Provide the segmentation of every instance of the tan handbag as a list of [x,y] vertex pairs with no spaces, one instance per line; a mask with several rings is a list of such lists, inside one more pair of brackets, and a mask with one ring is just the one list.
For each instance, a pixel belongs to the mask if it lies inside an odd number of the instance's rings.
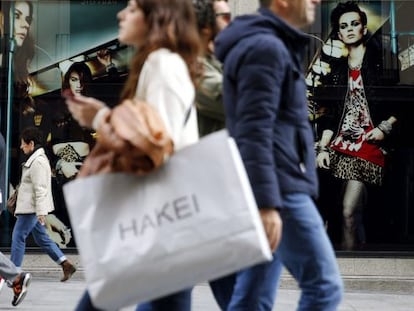
[[14,215],[15,213],[16,208],[16,204],[18,193],[18,191],[19,185],[17,185],[14,191],[8,199],[7,202],[7,208],[10,214]]
[[173,153],[173,143],[171,138],[167,132],[163,122],[156,109],[147,103],[143,101],[129,99],[124,101],[109,112],[105,117],[97,132],[97,142],[95,146],[84,162],[78,175],[80,177],[101,173],[116,172],[126,172],[140,175],[144,175],[149,173],[164,163],[164,159]]

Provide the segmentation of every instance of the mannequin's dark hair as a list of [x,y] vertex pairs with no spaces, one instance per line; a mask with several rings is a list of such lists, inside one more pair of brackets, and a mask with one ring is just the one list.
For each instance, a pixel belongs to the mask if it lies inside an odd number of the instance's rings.
[[[338,3],[338,5],[332,10],[330,18],[332,30],[332,36],[334,39],[338,39],[339,25],[339,20],[342,15],[346,13],[353,12],[357,13],[360,17],[362,25],[365,27],[367,26],[367,16],[365,12],[361,10],[361,9],[357,3],[358,2],[352,1],[348,1],[344,3]],[[367,39],[368,35],[364,35],[364,41]]]

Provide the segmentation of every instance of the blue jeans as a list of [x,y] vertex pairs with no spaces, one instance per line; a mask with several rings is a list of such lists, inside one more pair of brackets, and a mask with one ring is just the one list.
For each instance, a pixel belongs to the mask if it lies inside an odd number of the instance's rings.
[[60,265],[66,258],[60,249],[47,233],[44,226],[39,223],[37,216],[34,214],[21,214],[17,215],[17,219],[13,229],[11,251],[11,260],[17,267],[21,267],[24,255],[25,254],[26,240],[29,234],[32,233],[34,240],[38,246],[40,246],[42,250],[48,254],[50,258]]
[[[136,310],[143,311],[191,311],[191,293],[192,289],[189,289],[161,298],[155,300],[151,302],[138,305]],[[92,303],[91,298],[86,290],[74,311],[99,311],[100,309],[95,308]]]
[[171,295],[156,299],[150,302],[141,304],[136,308],[136,311],[191,311],[191,293],[192,289],[188,289]]
[[283,207],[280,212],[283,224],[282,240],[270,263],[261,264],[241,271],[235,274],[210,282],[213,294],[222,311],[271,311],[276,294],[282,267],[285,266],[298,283],[301,290],[301,295],[297,311],[304,311],[316,310],[321,311],[335,311],[342,298],[343,292],[343,286],[333,249],[325,230],[322,220],[312,199],[306,194],[296,193],[283,196]]
[[78,303],[77,307],[76,307],[75,311],[98,311],[101,310],[93,306],[91,299],[89,295],[88,291],[85,291],[83,295]]

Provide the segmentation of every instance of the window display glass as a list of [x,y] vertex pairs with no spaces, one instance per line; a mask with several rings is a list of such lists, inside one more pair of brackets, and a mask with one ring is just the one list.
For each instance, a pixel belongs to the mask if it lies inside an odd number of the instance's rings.
[[[316,158],[320,183],[319,207],[329,235],[337,251],[350,252],[407,252],[414,252],[414,111],[414,27],[412,21],[413,1],[378,0],[349,2],[328,0],[321,3],[315,24],[305,31],[310,35],[309,51],[304,65],[308,94],[309,119],[314,128]],[[3,137],[0,137],[0,186],[4,203],[9,194],[19,181],[24,155],[20,150],[19,133],[26,127],[35,126],[41,129],[46,139],[46,150],[52,169],[52,186],[55,210],[48,220],[48,233],[61,248],[76,248],[61,186],[75,178],[80,167],[95,143],[96,134],[93,130],[82,127],[70,116],[61,93],[66,90],[97,98],[113,106],[117,104],[122,85],[128,75],[127,66],[133,51],[117,41],[118,23],[117,12],[124,8],[126,1],[114,0],[53,1],[49,0],[31,1],[0,1],[0,131]],[[14,217],[5,211],[0,216],[0,248],[9,248]],[[29,247],[37,247],[33,240],[28,240]]]

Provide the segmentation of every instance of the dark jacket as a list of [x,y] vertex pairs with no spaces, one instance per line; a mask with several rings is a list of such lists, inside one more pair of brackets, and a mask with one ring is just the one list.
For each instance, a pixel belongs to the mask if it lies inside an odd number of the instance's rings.
[[308,41],[308,36],[291,27],[267,9],[260,9],[258,14],[242,16],[235,19],[226,29],[221,32],[216,40],[215,49],[218,59],[224,64],[223,93],[227,126],[230,133],[235,139],[241,153],[253,190],[259,208],[282,207],[282,195],[289,193],[305,193],[315,197],[318,189],[315,166],[314,139],[308,117],[305,80],[302,65],[304,48]]

